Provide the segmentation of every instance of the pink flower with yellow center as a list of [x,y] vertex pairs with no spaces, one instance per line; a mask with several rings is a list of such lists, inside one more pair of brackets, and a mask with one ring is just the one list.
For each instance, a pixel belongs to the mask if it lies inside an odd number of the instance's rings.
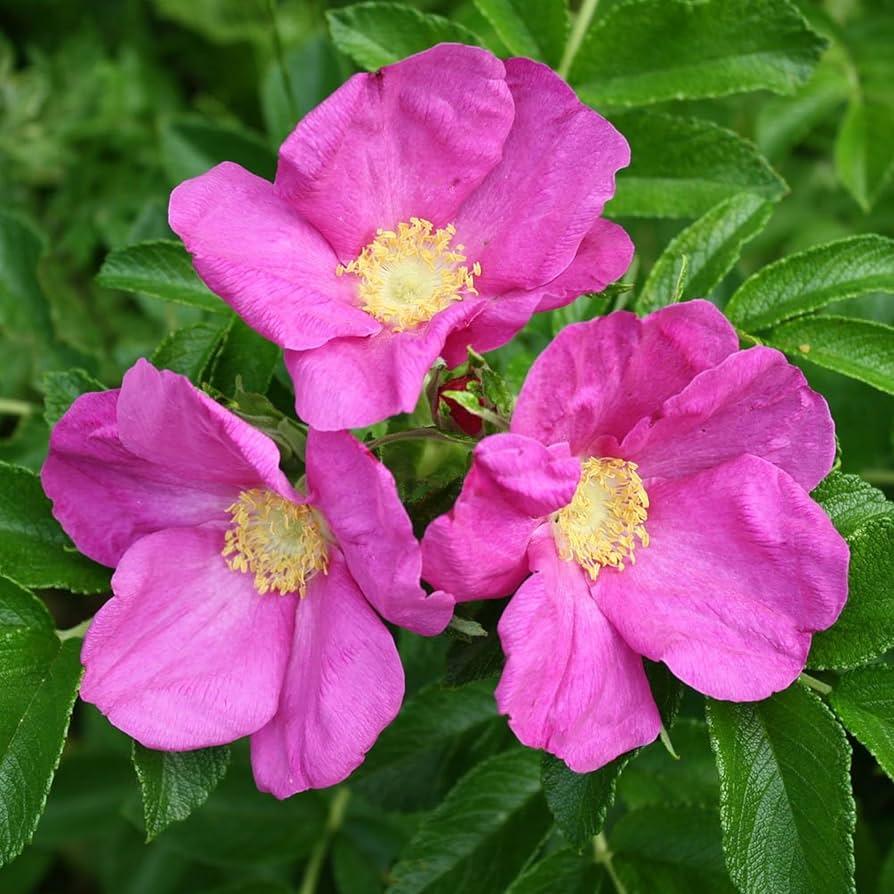
[[513,412],[510,432],[486,438],[476,446],[472,467],[453,510],[431,523],[423,540],[423,577],[460,601],[513,595],[497,627],[508,660],[496,693],[499,706],[522,743],[551,751],[578,772],[592,771],[625,751],[652,741],[661,728],[640,656],[665,663],[678,678],[708,696],[735,701],[760,700],[790,685],[804,667],[813,632],[832,626],[847,597],[848,547],[809,492],[831,469],[835,452],[834,427],[826,403],[780,353],[760,346],[740,351],[733,326],[708,302],[694,301],[661,309],[641,321],[626,311],[566,328],[533,364]]
[[197,272],[249,325],[285,350],[285,361],[295,384],[297,413],[316,429],[333,430],[363,426],[415,408],[426,373],[440,355],[453,367],[465,359],[467,345],[484,352],[506,343],[536,312],[563,306],[584,292],[599,291],[626,272],[634,250],[623,229],[599,216],[614,192],[614,173],[629,163],[628,143],[607,121],[579,102],[571,89],[548,67],[523,58],[501,61],[480,48],[444,44],[370,74],[357,74],[301,121],[282,146],[273,184],[227,162],[177,187],[170,198],[170,223],[191,252]]
[[308,788],[326,787],[346,778],[400,708],[404,689],[403,670],[391,635],[379,617],[425,635],[440,632],[451,618],[453,599],[442,594],[427,599],[420,585],[421,553],[389,471],[348,433],[308,432],[305,487],[296,491],[279,468],[275,443],[196,389],[185,378],[141,361],[126,374],[120,390],[81,395],[55,427],[41,477],[57,518],[83,554],[114,568],[113,597],[100,609],[86,635],[81,658],[86,669],[80,696],[96,705],[115,725],[149,748],[178,751],[226,743],[250,734],[253,769],[258,787],[282,798]]

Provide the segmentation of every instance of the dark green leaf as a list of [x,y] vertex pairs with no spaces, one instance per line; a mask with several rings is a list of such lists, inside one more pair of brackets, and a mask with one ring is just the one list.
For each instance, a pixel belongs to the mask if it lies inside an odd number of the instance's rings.
[[5,211],[0,211],[0,327],[8,333],[27,340],[38,337],[48,337],[51,333],[50,310],[36,277],[36,269],[44,247],[43,238],[35,228],[24,220]]
[[850,787],[850,749],[843,731],[822,701],[799,683],[765,701],[756,704],[709,701],[708,709],[709,726],[721,781],[721,813],[725,853],[732,878],[743,894],[843,894],[854,891],[853,833],[855,821],[854,805]]
[[603,869],[595,864],[592,857],[586,851],[582,854],[570,849],[562,849],[555,852],[524,871],[508,888],[506,894],[599,894],[612,890]]
[[885,324],[830,315],[800,318],[784,323],[770,331],[766,336],[767,343],[790,354],[803,357],[814,363],[870,385],[886,393],[894,394],[894,328]]
[[423,822],[392,871],[393,881],[389,894],[488,894],[503,890],[517,874],[550,826],[550,818],[540,790],[537,753],[518,749],[495,756],[476,767],[460,780],[444,801]]
[[253,173],[268,180],[273,180],[276,167],[276,156],[260,136],[252,132],[199,119],[187,118],[172,122],[163,127],[161,135],[165,166],[172,184],[203,174],[217,163],[225,161],[238,163]]
[[81,641],[73,639],[63,643],[56,637],[49,613],[33,595],[0,577],[0,864],[7,863],[17,855],[32,836],[42,813],[64,743],[81,674],[79,655]]
[[271,381],[277,363],[280,357],[280,348],[265,339],[237,317],[233,319],[224,337],[219,351],[216,357],[211,375],[211,384],[225,395],[232,396],[236,393],[236,379],[241,377],[242,387],[247,392],[265,393]]
[[848,538],[868,522],[877,518],[894,517],[894,503],[888,500],[884,493],[856,475],[831,472],[817,487],[811,495],[823,508],[830,517],[837,530],[844,536]]
[[682,286],[683,296],[692,298],[707,297],[738,261],[742,246],[763,229],[772,214],[773,206],[758,195],[743,193],[720,203],[679,234],[670,242],[654,265],[636,301],[636,312],[643,314],[675,302],[682,260],[686,258],[686,274]]
[[133,761],[142,792],[147,843],[172,823],[184,820],[198,807],[202,805],[227,772],[230,758],[229,747],[209,748],[185,752],[165,752],[150,750],[134,742]]
[[556,68],[559,64],[568,35],[569,23],[566,0],[475,0],[475,4],[491,24],[498,35],[512,54],[543,60]]
[[44,418],[49,426],[53,427],[69,408],[76,398],[85,393],[105,390],[103,385],[85,371],[81,369],[71,369],[62,371],[53,371],[45,373],[42,380],[42,386],[45,398]]
[[38,476],[22,468],[0,462],[0,572],[25,587],[66,589],[80,593],[108,592],[111,572],[76,552],[69,539],[52,516],[50,502],[44,494]]
[[877,292],[894,292],[894,240],[875,235],[861,235],[814,247],[779,260],[763,268],[747,280],[734,294],[724,310],[736,326],[748,332],[764,330],[790,318],[806,314],[832,303],[863,294]]
[[327,11],[330,33],[337,48],[351,58],[361,67],[372,71],[443,42],[479,44],[477,36],[463,26],[437,15],[422,12],[407,5],[385,2],[370,2],[357,4]]
[[786,184],[752,145],[733,132],[708,121],[649,111],[639,111],[612,117],[612,122],[624,134],[631,146],[632,160],[629,168],[618,173],[616,197],[607,205],[606,213],[612,217],[699,217],[721,202],[745,192],[757,195],[769,200],[781,197],[787,190]]
[[158,346],[150,359],[156,367],[169,369],[187,377],[195,384],[201,384],[204,379],[206,372],[229,328],[230,322],[202,322],[179,329],[167,336]]
[[761,89],[788,95],[809,77],[827,42],[810,29],[796,8],[785,0],[634,0],[617,4],[592,24],[572,65],[570,80],[584,99],[598,106],[627,107],[679,99],[693,99]]
[[192,266],[191,258],[181,243],[170,240],[154,240],[133,245],[111,252],[106,258],[97,277],[99,284],[105,287],[146,294],[166,300],[190,305],[217,313],[228,314],[230,310],[227,304],[210,291],[199,278]]

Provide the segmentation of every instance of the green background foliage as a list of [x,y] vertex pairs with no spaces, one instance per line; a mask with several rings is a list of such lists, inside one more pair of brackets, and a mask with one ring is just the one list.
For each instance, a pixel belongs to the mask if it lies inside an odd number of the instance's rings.
[[[331,894],[477,892],[532,894],[691,892],[894,892],[894,598],[894,505],[888,499],[894,485],[894,3],[881,0],[600,0],[423,0],[413,3],[300,0],[0,0],[0,589],[0,891],[123,894]],[[275,438],[289,474],[301,468],[303,440],[279,351],[249,329],[201,283],[166,221],[167,195],[176,183],[226,159],[271,178],[279,144],[298,119],[355,71],[375,68],[445,40],[477,43],[502,56],[527,54],[558,68],[581,95],[626,134],[633,156],[605,213],[630,230],[638,253],[622,284],[535,319],[511,344],[487,356],[483,396],[498,413],[544,345],[566,324],[624,307],[644,313],[677,301],[706,296],[726,310],[746,345],[765,342],[786,352],[830,402],[841,444],[839,466],[814,493],[851,547],[850,599],[839,623],[813,641],[808,679],[756,706],[710,702],[649,668],[665,722],[666,738],[585,777],[519,746],[497,713],[492,694],[502,661],[494,629],[503,604],[466,606],[464,623],[433,641],[397,631],[409,688],[402,712],[347,784],[279,802],[254,790],[246,744],[168,756],[137,746],[76,698],[82,626],[109,594],[109,572],[79,555],[53,519],[36,475],[46,454],[50,428],[80,393],[116,385],[138,356],[182,373]],[[468,459],[462,444],[405,442],[382,448],[418,530],[452,504]],[[430,407],[359,433],[369,438],[432,422]]]

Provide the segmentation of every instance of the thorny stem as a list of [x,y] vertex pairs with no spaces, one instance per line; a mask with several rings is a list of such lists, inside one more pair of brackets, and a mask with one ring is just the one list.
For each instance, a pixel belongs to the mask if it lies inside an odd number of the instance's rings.
[[349,789],[345,787],[337,789],[330,804],[326,824],[322,835],[314,847],[307,864],[298,894],[315,894],[316,889],[325,858],[332,840],[342,825],[350,795]]
[[614,886],[617,894],[628,894],[626,887],[618,876],[612,862],[613,854],[610,849],[604,833],[600,833],[593,838],[594,861],[604,867]]
[[409,440],[432,440],[456,444],[468,444],[470,439],[449,435],[433,427],[424,427],[403,431],[390,433],[374,439],[365,444],[370,449],[375,449],[386,444]]
[[560,76],[567,79],[571,66],[594,15],[598,4],[598,0],[584,0],[576,17],[559,66],[557,70]]
[[827,696],[833,691],[833,687],[805,673],[801,673],[798,678],[801,683],[819,693],[820,695]]

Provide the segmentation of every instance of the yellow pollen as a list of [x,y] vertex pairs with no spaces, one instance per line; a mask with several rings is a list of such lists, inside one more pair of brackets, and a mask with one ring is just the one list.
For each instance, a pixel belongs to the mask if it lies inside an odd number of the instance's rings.
[[592,457],[582,462],[580,482],[571,502],[552,516],[553,532],[562,560],[576,560],[594,581],[603,567],[607,566],[623,570],[627,561],[635,563],[636,540],[644,549],[650,542],[644,526],[648,513],[649,501],[635,464],[621,459]]
[[318,572],[328,573],[328,552],[323,519],[312,506],[296,504],[269,490],[251,489],[240,493],[238,500],[228,508],[232,521],[225,535],[225,544],[222,554],[231,570],[254,574],[254,585],[261,595],[272,591],[285,595],[297,592],[303,597],[309,580]]
[[470,294],[476,294],[473,277],[481,275],[480,263],[464,266],[466,259],[463,245],[449,246],[457,231],[452,224],[436,230],[430,221],[414,217],[408,223],[400,221],[396,231],[379,229],[374,240],[365,246],[358,257],[346,265],[338,265],[336,275],[353,274],[359,278],[358,293],[363,309],[396,332],[406,330],[428,320],[451,304]]

